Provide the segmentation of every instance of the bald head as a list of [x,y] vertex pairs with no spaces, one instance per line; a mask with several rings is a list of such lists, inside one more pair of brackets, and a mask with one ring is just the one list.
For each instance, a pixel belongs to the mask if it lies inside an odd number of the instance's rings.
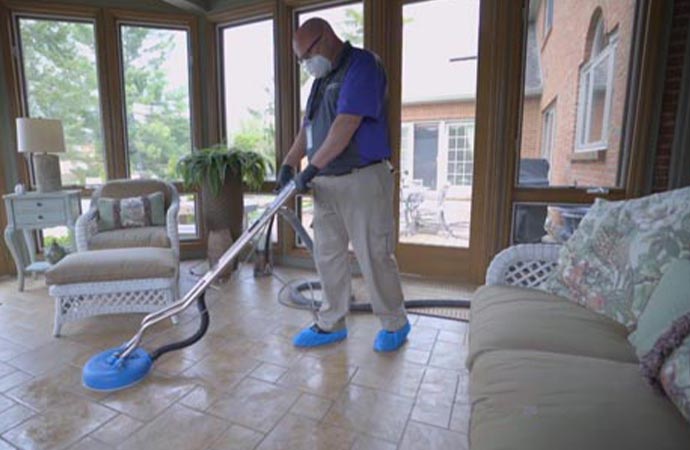
[[297,57],[301,60],[319,54],[327,58],[333,62],[342,47],[343,43],[337,36],[328,22],[323,19],[317,17],[308,20],[295,31],[293,39],[293,49]]

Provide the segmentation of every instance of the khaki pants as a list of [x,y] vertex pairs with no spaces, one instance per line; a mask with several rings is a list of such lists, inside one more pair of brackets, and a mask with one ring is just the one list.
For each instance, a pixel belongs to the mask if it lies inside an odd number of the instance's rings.
[[368,289],[370,302],[384,329],[394,331],[405,325],[407,321],[397,263],[394,256],[393,177],[388,163],[379,163],[354,171],[350,174],[339,176],[316,176],[312,183],[314,198],[314,257],[322,286],[324,297],[318,316],[317,326],[326,331],[333,331],[346,327],[345,318],[348,312],[351,293],[351,278],[348,260],[348,243],[351,242]]

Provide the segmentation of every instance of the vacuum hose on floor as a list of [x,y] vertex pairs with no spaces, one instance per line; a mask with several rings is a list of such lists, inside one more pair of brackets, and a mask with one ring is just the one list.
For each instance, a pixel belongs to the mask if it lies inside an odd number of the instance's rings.
[[201,322],[198,330],[192,336],[180,341],[165,345],[151,352],[150,356],[153,362],[161,356],[166,353],[178,350],[192,345],[201,339],[205,334],[209,327],[210,317],[205,301],[205,291],[197,298],[197,307],[201,318]]

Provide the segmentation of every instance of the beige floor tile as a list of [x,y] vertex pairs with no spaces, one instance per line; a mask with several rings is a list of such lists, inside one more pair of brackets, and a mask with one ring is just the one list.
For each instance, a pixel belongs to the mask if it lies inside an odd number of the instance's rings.
[[50,408],[40,415],[35,416],[3,434],[2,438],[13,444],[27,450],[32,449],[50,450],[67,447],[85,436],[115,415],[116,413],[109,409],[90,401],[76,400]]
[[458,403],[456,402],[453,407],[450,424],[450,429],[466,435],[470,434],[469,433],[469,424],[471,408],[470,404],[464,403]]
[[46,374],[32,379],[8,391],[7,396],[38,411],[42,411],[56,404],[73,400],[78,396],[95,401],[102,400],[107,394],[88,390],[81,385],[81,370],[76,367],[67,365],[59,368]]
[[0,361],[7,361],[16,357],[25,352],[29,350],[28,348],[13,342],[9,341],[5,339],[0,339]]
[[301,358],[302,354],[290,341],[275,335],[269,335],[258,341],[255,347],[252,351],[252,357],[262,361],[282,366],[289,366]]
[[291,367],[288,371],[277,383],[281,385],[292,388],[296,388],[325,397],[332,399],[336,399],[343,389],[349,382],[355,372],[356,368],[345,364],[341,361],[330,360],[326,361],[320,358],[304,357]]
[[7,362],[11,365],[23,371],[33,375],[37,375],[42,374],[62,365],[68,364],[81,355],[92,353],[93,349],[85,345],[64,340],[55,339],[54,341],[37,349],[22,354]]
[[145,424],[124,414],[120,414],[115,417],[103,425],[90,435],[97,440],[112,446],[116,446],[129,436],[130,436]]
[[399,450],[416,450],[423,449],[446,450],[466,450],[469,448],[466,436],[462,434],[451,431],[445,430],[428,425],[421,424],[411,421],[408,425]]
[[424,365],[428,364],[430,358],[431,352],[429,351],[424,351],[406,346],[400,350],[403,354],[405,361],[417,364]]
[[176,375],[180,374],[194,365],[196,361],[186,358],[179,353],[172,353],[162,356],[160,360],[156,362],[155,370],[168,375]]
[[196,386],[193,390],[182,398],[179,402],[180,403],[188,407],[201,411],[205,411],[214,403],[226,394],[224,391],[201,384]]
[[16,450],[16,447],[13,446],[5,441],[1,439],[0,440],[0,450]]
[[434,347],[429,364],[431,366],[439,367],[447,369],[451,369],[460,371],[466,369],[465,365],[466,355],[462,347],[456,344],[438,341]]
[[1,378],[0,379],[0,392],[5,392],[33,378],[31,375],[19,370],[17,370]]
[[16,368],[7,364],[1,363],[0,361],[0,377],[2,377],[11,373],[16,370]]
[[423,423],[436,426],[442,428],[448,428],[452,410],[452,396],[450,397],[446,394],[430,394],[422,395],[421,393],[416,402],[412,411],[411,419]]
[[393,442],[397,442],[401,437],[413,405],[413,400],[376,390],[351,385],[347,387],[323,420],[328,423]]
[[128,450],[170,450],[174,449],[197,450],[205,450],[226,430],[229,424],[221,419],[199,412],[178,404],[174,405],[154,420],[143,427],[120,445],[117,449]]
[[141,383],[128,389],[112,393],[102,401],[104,405],[142,421],[150,420],[193,389],[194,385],[186,379],[178,377],[174,378],[165,377],[154,372]]
[[29,408],[22,405],[15,405],[0,414],[0,434],[1,434],[25,421],[37,413]]
[[223,433],[219,439],[212,444],[209,450],[251,450],[255,448],[259,442],[263,439],[265,435],[261,433],[239,425],[234,424]]
[[192,377],[201,380],[201,383],[222,391],[230,391],[243,379],[259,366],[261,362],[248,356],[242,355],[228,355],[221,352],[216,352],[209,355],[182,373],[186,377]]
[[418,326],[422,326],[434,328],[441,330],[454,331],[454,332],[463,333],[467,327],[467,323],[465,322],[458,321],[426,316],[421,316],[417,323]]
[[15,402],[8,398],[2,395],[0,395],[0,413],[8,409],[16,404]]
[[399,366],[360,367],[352,380],[352,384],[380,390],[407,397],[414,398],[424,375],[425,367],[417,365],[408,364]]
[[86,437],[74,445],[68,448],[70,450],[113,450],[113,447],[90,437]]
[[412,349],[427,351],[431,351],[433,348],[439,333],[439,329],[425,326],[415,325],[412,328],[408,336],[408,341],[406,346]]
[[274,383],[288,370],[284,367],[268,363],[262,363],[261,365],[251,372],[251,376],[254,378]]
[[263,432],[268,432],[275,425],[297,400],[299,395],[297,391],[281,387],[262,381],[246,378],[232,392],[220,399],[208,408],[207,412],[227,419],[235,423]]
[[460,345],[465,345],[467,337],[467,329],[470,327],[466,327],[465,331],[457,332],[459,331],[440,330],[438,338],[439,341],[446,342],[453,344]]
[[290,411],[291,413],[307,417],[319,421],[324,417],[334,402],[331,400],[306,393],[303,393]]
[[397,446],[395,443],[390,442],[375,438],[367,436],[359,436],[356,440],[351,450],[395,450]]
[[309,418],[287,414],[256,449],[261,450],[278,450],[289,449],[312,450],[345,450],[350,449],[357,435],[349,430],[320,423]]

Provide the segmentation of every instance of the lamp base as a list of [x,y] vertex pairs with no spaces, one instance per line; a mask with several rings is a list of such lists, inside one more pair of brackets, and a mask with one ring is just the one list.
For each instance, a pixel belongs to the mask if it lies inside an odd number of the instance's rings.
[[60,165],[59,164],[59,157],[55,155],[43,153],[33,153],[36,185],[36,190],[41,193],[58,191],[62,189]]

